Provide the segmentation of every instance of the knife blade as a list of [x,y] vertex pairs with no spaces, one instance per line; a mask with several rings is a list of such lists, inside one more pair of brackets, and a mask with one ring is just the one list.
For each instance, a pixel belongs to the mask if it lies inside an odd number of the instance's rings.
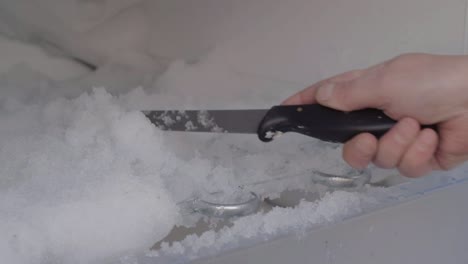
[[268,111],[268,109],[255,109],[253,110],[179,110],[157,111],[142,111],[152,123],[162,130],[179,131],[206,132],[242,133],[253,134],[257,133],[258,126]]
[[[385,115],[383,111],[376,109],[366,109],[348,112],[339,111],[316,104],[309,105],[275,106],[269,109],[235,110],[162,110],[143,111],[150,121],[162,130],[178,131],[257,134],[258,138],[265,142],[271,141],[277,136],[287,132],[295,132],[329,142],[343,143],[360,133],[367,132],[379,138],[395,125],[396,121]],[[435,130],[436,126],[422,126],[431,128]]]

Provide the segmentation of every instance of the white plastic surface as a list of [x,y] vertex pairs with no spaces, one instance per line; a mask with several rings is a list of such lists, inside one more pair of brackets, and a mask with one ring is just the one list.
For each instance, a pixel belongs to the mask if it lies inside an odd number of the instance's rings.
[[411,263],[437,264],[444,263],[468,263],[468,252],[466,248],[468,240],[468,229],[466,225],[468,221],[468,181],[458,185],[439,190],[412,201],[313,231],[301,239],[295,236],[285,237],[266,243],[214,258],[197,261],[192,263],[231,264],[243,263],[248,264],[271,264],[292,263],[296,264],[315,263],[351,264],[374,263],[384,264]]

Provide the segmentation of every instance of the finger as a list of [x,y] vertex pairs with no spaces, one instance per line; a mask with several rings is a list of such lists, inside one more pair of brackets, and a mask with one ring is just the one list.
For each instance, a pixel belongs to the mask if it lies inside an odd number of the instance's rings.
[[357,169],[362,169],[366,168],[373,159],[377,151],[377,145],[378,141],[374,136],[368,133],[364,133],[356,136],[346,143],[343,148],[343,157],[346,162],[351,166]]
[[441,135],[438,149],[436,153],[436,163],[440,169],[447,170],[451,169],[467,161],[468,159],[468,142],[467,138],[468,130],[468,115],[462,115],[442,124],[439,128],[439,135]]
[[405,118],[401,120],[383,136],[380,139],[378,145],[377,153],[374,160],[374,164],[382,168],[388,168],[386,169],[395,168],[400,162],[400,161],[407,150],[411,145],[418,135],[420,131],[420,127],[418,122],[411,118]]
[[438,142],[438,137],[435,131],[431,129],[422,129],[415,140],[408,149],[404,155],[398,167],[400,172],[404,175],[408,177],[418,177],[422,176],[426,174],[432,170],[433,162],[433,157],[437,148]]
[[[314,95],[317,103],[339,110],[345,111],[349,111],[372,107],[373,108],[382,108],[387,102],[383,101],[385,97],[380,94],[383,89],[379,89],[377,79],[369,77],[361,76],[361,78],[355,78],[350,80],[339,82],[328,82],[317,88]],[[369,74],[377,74],[375,69],[379,69],[381,66],[377,65],[376,67],[372,67],[364,71]]]
[[362,75],[364,71],[362,70],[355,70],[346,72],[330,78],[321,81],[295,94],[290,97],[281,103],[284,105],[292,105],[307,104],[311,104],[316,103],[315,97],[317,88],[322,86],[327,83],[340,82],[349,81],[354,79]]

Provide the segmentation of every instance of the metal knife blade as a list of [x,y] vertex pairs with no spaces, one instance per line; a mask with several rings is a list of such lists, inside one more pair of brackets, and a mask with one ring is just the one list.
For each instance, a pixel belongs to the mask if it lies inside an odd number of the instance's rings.
[[254,109],[252,110],[187,110],[183,111],[179,110],[149,111],[143,111],[147,118],[155,125],[162,130],[179,131],[206,132],[231,133],[241,133],[256,134],[260,123],[270,109]]

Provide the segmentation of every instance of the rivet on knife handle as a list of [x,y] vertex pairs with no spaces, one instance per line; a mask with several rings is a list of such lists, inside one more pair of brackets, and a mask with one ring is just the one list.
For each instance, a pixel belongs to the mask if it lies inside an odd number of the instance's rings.
[[[317,104],[308,105],[275,106],[269,110],[260,124],[257,132],[259,139],[265,142],[272,141],[274,137],[282,133],[289,132],[295,132],[319,139],[324,141],[342,143],[347,141],[356,135],[365,132],[370,133],[379,138],[395,125],[396,121],[385,115],[382,110],[372,109],[367,109],[348,112],[344,112],[325,107]],[[435,126],[424,126],[429,127],[435,129]]]

